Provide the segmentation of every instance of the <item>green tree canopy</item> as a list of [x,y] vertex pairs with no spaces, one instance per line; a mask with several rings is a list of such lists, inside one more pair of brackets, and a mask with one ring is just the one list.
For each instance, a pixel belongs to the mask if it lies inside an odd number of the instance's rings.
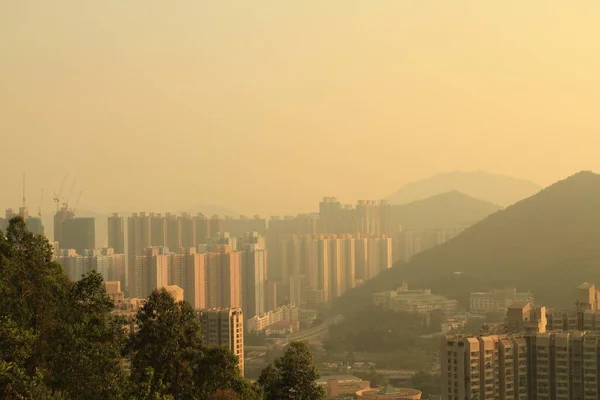
[[302,342],[291,342],[283,356],[275,361],[275,365],[269,365],[263,370],[259,379],[259,383],[263,388],[265,392],[265,398],[268,400],[290,399],[299,400],[317,400],[325,398],[325,389],[316,385],[316,380],[320,377],[313,363],[312,356],[306,343]]

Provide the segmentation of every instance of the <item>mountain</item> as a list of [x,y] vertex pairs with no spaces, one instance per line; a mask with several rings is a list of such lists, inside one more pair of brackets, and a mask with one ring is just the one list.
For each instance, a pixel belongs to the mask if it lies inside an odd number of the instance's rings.
[[401,225],[403,228],[411,230],[442,229],[465,228],[470,226],[502,208],[497,205],[471,197],[458,191],[452,191],[440,194],[421,200],[402,205],[392,205],[391,212],[393,226]]
[[456,171],[437,175],[420,181],[409,183],[387,198],[390,204],[404,204],[423,199],[439,194],[455,190],[475,198],[480,199],[503,206],[511,205],[538,192],[542,188],[529,181],[481,171],[473,172]]
[[452,240],[417,255],[408,263],[396,265],[363,285],[348,292],[334,305],[340,313],[349,313],[370,301],[372,293],[395,288],[405,279],[412,287],[431,288],[433,292],[446,295],[458,299],[462,306],[466,306],[469,292],[486,290],[496,287],[514,286],[521,291],[531,290],[536,297],[536,303],[551,306],[569,306],[572,302],[572,291],[575,286],[584,281],[600,284],[600,176],[591,172],[580,172],[543,190],[539,193],[516,204],[493,214],[469,228]]

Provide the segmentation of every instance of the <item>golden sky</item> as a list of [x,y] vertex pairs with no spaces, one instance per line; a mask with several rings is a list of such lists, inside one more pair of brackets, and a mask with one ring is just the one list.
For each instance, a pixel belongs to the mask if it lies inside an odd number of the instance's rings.
[[58,0],[0,0],[0,135],[4,152],[0,159],[1,207],[19,205],[21,173],[26,171],[29,203],[37,207],[40,188],[46,189],[46,210],[66,171],[85,190],[80,207],[102,211],[175,210],[199,204],[219,204],[242,212],[268,214],[315,210],[321,196],[334,195],[346,202],[386,196],[405,183],[449,170],[485,170],[528,179],[544,185],[583,169],[600,170],[600,1],[529,0],[487,1],[475,0],[274,0],[270,1]]

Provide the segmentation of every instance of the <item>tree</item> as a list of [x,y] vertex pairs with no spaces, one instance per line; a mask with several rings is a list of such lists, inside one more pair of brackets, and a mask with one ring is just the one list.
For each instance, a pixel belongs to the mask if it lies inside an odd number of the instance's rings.
[[234,392],[245,400],[258,400],[262,397],[260,389],[241,378],[237,357],[226,348],[207,348],[202,345],[200,326],[196,314],[188,302],[176,302],[165,289],[153,291],[146,303],[137,314],[136,321],[139,329],[130,339],[129,347],[132,363],[132,374],[133,382],[146,382],[134,391],[136,398],[149,400],[148,393],[159,393],[164,396],[170,395],[175,399],[207,399],[216,394]]
[[65,311],[65,322],[58,331],[50,353],[50,366],[51,385],[78,399],[112,399],[121,398],[125,382],[125,375],[121,365],[121,355],[125,344],[124,321],[110,314],[114,307],[112,300],[107,296],[102,276],[93,270],[69,288],[69,309]]
[[325,390],[321,387],[317,386],[316,380],[320,377],[313,363],[311,354],[307,345],[303,342],[291,342],[286,350],[285,354],[275,362],[275,366],[269,365],[263,370],[259,379],[259,383],[265,391],[265,396],[267,400],[291,399],[298,400],[316,400],[325,398]]
[[150,367],[154,372],[154,378],[151,382],[151,391],[158,391],[160,382],[165,385],[168,393],[172,394],[175,398],[194,398],[196,390],[192,365],[198,362],[202,355],[202,347],[200,327],[199,322],[191,306],[186,302],[176,302],[170,294],[164,289],[153,291],[145,305],[137,312],[136,321],[139,329],[136,334],[131,337],[129,348],[131,352],[132,368],[132,378],[137,379],[142,379]]
[[52,248],[46,239],[41,236],[35,236],[26,229],[25,223],[21,217],[11,219],[6,235],[0,233],[0,315],[4,316],[8,315],[22,330],[30,330],[35,338],[31,346],[31,353],[26,361],[25,370],[30,376],[34,376],[37,369],[43,366],[44,361],[43,356],[46,352],[54,334],[63,324],[64,310],[66,306],[68,286],[69,282],[60,265],[52,261]]
[[423,397],[427,397],[431,395],[439,395],[441,392],[441,376],[438,374],[433,374],[428,372],[420,371],[412,377],[411,382],[413,387],[423,392]]

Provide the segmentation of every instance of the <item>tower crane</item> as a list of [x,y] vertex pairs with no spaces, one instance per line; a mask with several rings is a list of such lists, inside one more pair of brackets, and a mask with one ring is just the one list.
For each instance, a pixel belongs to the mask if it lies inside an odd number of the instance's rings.
[[54,192],[54,195],[53,200],[56,204],[56,210],[58,213],[62,193],[65,184],[68,177],[68,172],[64,177],[58,193]]
[[44,191],[45,190],[41,189],[40,203],[39,204],[37,215],[41,218],[42,214],[42,208],[44,196]]
[[64,204],[63,202],[64,207],[68,209],[69,208],[68,206],[69,202],[74,190],[76,182],[74,179],[70,189],[68,197],[66,198]]
[[83,195],[83,190],[80,190],[79,194],[74,207],[72,208],[71,212],[74,216],[75,215],[77,208],[81,199],[82,193]]

